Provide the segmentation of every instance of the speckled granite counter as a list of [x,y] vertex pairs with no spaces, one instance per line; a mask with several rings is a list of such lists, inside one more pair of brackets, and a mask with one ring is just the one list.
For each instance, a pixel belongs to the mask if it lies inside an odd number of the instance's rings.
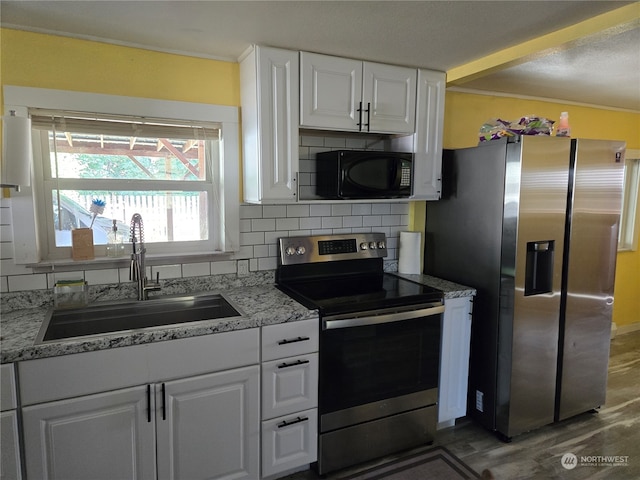
[[316,318],[318,313],[299,304],[272,285],[257,285],[226,289],[219,291],[242,311],[244,317],[238,317],[214,320],[204,323],[177,326],[148,330],[129,331],[101,337],[34,345],[34,341],[48,311],[47,306],[13,310],[2,314],[0,329],[0,363],[5,363],[105,349],[203,335]]
[[403,274],[396,272],[388,272],[402,278],[429,286],[443,291],[445,299],[450,298],[458,298],[462,297],[473,296],[476,294],[476,289],[462,285],[432,276],[421,274]]
[[[5,295],[3,299],[3,310],[0,322],[0,363],[5,363],[120,347],[230,331],[309,319],[318,318],[317,312],[301,305],[273,286],[273,273],[245,277],[238,277],[234,275],[224,275],[163,282],[162,295],[178,295],[190,293],[221,293],[242,311],[244,317],[213,320],[208,322],[124,332],[97,337],[35,345],[34,341],[52,303],[51,291],[26,292],[14,296]],[[475,295],[475,289],[427,275],[410,275],[387,271],[398,276],[442,290],[446,299]],[[136,294],[132,284],[118,285],[97,285],[90,288],[90,302],[128,300]]]

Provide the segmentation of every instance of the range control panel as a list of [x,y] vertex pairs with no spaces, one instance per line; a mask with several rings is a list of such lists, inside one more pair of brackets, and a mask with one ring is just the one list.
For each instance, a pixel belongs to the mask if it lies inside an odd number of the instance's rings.
[[314,236],[283,237],[279,239],[279,258],[281,265],[285,265],[359,259],[387,257],[387,245],[385,233],[359,233],[357,234],[349,234]]

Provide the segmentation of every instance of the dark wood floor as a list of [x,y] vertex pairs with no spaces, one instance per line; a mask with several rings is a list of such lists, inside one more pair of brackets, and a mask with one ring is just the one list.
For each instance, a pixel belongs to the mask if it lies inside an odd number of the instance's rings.
[[[463,419],[454,427],[439,431],[434,444],[444,446],[479,473],[489,468],[496,480],[534,479],[539,480],[561,479],[576,480],[635,480],[640,479],[640,331],[617,336],[612,340],[606,404],[596,413],[589,413],[515,437],[511,443],[503,443],[492,433],[470,420]],[[615,465],[609,464],[603,459],[604,464],[596,464],[598,456],[627,456],[627,461]],[[577,456],[577,466],[570,470],[564,468],[560,460],[567,452]],[[288,476],[286,480],[310,480],[319,478],[311,470]]]

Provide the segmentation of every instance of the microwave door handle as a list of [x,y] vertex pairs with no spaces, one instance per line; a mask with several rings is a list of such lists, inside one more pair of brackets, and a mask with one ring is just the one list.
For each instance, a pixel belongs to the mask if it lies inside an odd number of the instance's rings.
[[402,177],[402,162],[396,159],[395,164],[395,175],[393,181],[393,185],[392,187],[394,191],[399,191],[401,183]]

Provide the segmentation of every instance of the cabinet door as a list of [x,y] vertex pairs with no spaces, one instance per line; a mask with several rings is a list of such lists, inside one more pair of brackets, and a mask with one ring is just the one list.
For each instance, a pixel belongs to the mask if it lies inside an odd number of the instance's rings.
[[293,415],[266,421],[262,423],[262,476],[265,477],[317,461],[317,409],[306,410]]
[[411,198],[417,200],[440,200],[441,194],[442,144],[446,79],[445,73],[425,70],[418,70],[418,77],[416,121],[414,140],[414,171],[413,194]]
[[368,128],[362,130],[379,133],[414,133],[415,125],[417,69],[367,62],[363,63],[363,109],[367,110],[363,123],[369,123]]
[[362,97],[362,65],[361,61],[304,52],[300,52],[300,126],[345,131],[359,131],[360,115],[358,111]]
[[298,52],[257,46],[240,64],[243,141],[244,189],[245,202],[260,203],[264,201],[289,202],[296,200],[299,150],[298,146],[299,102],[299,75]]
[[439,423],[446,422],[452,422],[457,418],[465,416],[467,409],[467,398],[469,363],[471,324],[472,319],[471,312],[472,302],[470,297],[445,299],[445,311],[443,320],[441,361],[439,395],[439,402],[438,419]]
[[318,353],[313,353],[297,357],[293,357],[262,363],[262,418],[267,419],[289,414],[302,410],[316,407],[318,400]]
[[0,480],[20,480],[22,477],[20,461],[19,444],[19,436],[16,409],[0,413]]
[[155,426],[149,415],[153,408],[153,397],[148,395],[146,385],[127,389],[31,406],[23,409],[24,436],[27,479],[72,480],[155,479]]
[[158,479],[178,480],[259,478],[259,431],[260,427],[259,410],[259,366],[254,366],[235,370],[168,382],[164,384],[157,385],[158,407],[156,412],[158,436]]

